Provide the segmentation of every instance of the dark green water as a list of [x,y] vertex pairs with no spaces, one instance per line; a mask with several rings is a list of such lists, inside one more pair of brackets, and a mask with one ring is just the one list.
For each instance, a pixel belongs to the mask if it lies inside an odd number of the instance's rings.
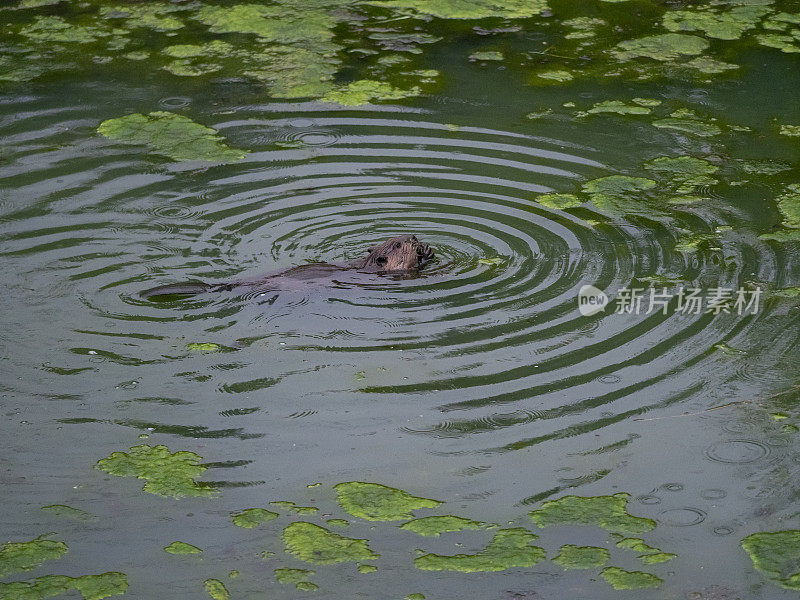
[[[0,85],[0,241],[3,325],[0,342],[2,544],[50,533],[71,547],[66,557],[3,581],[22,581],[48,574],[127,573],[130,599],[206,597],[202,581],[220,578],[236,599],[315,597],[274,581],[274,568],[312,568],[319,598],[399,599],[417,591],[430,599],[667,598],[794,598],[755,569],[740,540],[752,533],[800,528],[797,505],[800,450],[797,403],[800,325],[796,301],[773,292],[800,285],[797,243],[761,239],[782,222],[775,198],[800,180],[800,138],[779,135],[779,124],[800,124],[799,57],[752,44],[738,51],[736,76],[639,80],[592,77],[557,86],[529,85],[531,63],[469,61],[470,52],[491,47],[517,58],[554,29],[529,19],[490,20],[490,26],[519,25],[522,31],[479,36],[469,23],[435,19],[425,26],[445,38],[413,59],[442,75],[416,99],[354,106],[271,97],[260,83],[229,77],[178,78],[143,67],[103,66]],[[657,590],[615,591],[593,570],[567,571],[550,561],[493,573],[428,572],[413,568],[414,549],[447,554],[478,551],[491,540],[491,530],[426,537],[346,515],[331,487],[345,480],[381,483],[447,503],[428,514],[454,514],[489,523],[528,527],[552,560],[562,543],[610,547],[611,565],[654,573],[664,581]],[[416,277],[377,276],[266,293],[230,292],[154,304],[138,297],[140,290],[172,281],[237,279],[313,261],[339,262],[359,257],[375,242],[409,231],[435,247],[437,260]],[[667,182],[637,208],[611,215],[589,202],[561,211],[536,202],[543,192],[578,193],[584,182],[613,175],[653,176],[642,164],[658,156],[699,157],[718,167],[716,184],[697,187],[695,204],[667,204]],[[380,556],[378,573],[359,574],[353,564],[309,566],[285,553],[280,531],[298,516],[286,515],[252,530],[232,526],[229,513],[281,500],[321,509],[305,520],[322,525],[331,515],[352,521],[341,534],[366,539]],[[104,119],[166,109],[218,130],[230,145],[250,152],[236,163],[178,162],[96,134]],[[570,526],[536,529],[526,513],[566,494],[592,496],[631,493],[628,512],[657,522],[646,543],[679,556],[664,564],[646,565],[615,547],[604,529]],[[615,299],[623,288],[646,288],[763,288],[757,313],[681,314],[673,300],[666,313],[632,314],[580,315],[577,290],[591,284]],[[209,467],[202,477],[222,491],[214,498],[166,498],[142,492],[143,480],[115,477],[93,468],[98,460],[140,443],[196,452]],[[572,115],[606,99],[658,98],[657,118],[684,107],[719,121],[721,135],[706,138],[652,126],[654,116]],[[97,515],[93,521],[71,521],[40,510],[61,503]],[[166,555],[161,549],[177,539],[201,547],[201,558]],[[744,160],[786,163],[776,175],[746,173]],[[339,77],[360,78],[358,60],[349,58]],[[695,248],[680,250],[682,238],[706,235]],[[220,352],[191,350],[192,343],[218,344]],[[534,120],[526,114],[550,108],[552,112]]]

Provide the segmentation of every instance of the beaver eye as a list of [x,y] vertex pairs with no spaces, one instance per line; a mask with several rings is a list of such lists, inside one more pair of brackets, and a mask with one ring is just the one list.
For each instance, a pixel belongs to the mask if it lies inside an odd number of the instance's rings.
[[385,257],[380,257],[376,259],[376,263],[381,266],[386,264],[387,262],[387,258]]
[[400,249],[402,245],[400,242],[397,242],[395,245],[395,247],[396,249]]

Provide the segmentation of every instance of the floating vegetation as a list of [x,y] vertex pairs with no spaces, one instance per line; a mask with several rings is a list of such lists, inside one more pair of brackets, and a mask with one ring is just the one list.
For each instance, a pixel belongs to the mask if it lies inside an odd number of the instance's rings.
[[546,554],[543,548],[530,544],[537,536],[523,528],[510,528],[500,530],[495,534],[493,539],[486,548],[475,554],[460,554],[452,556],[447,556],[430,553],[415,558],[414,563],[420,570],[437,570],[467,572],[499,571],[514,567],[531,567],[545,558]]
[[190,343],[186,345],[187,349],[192,351],[211,352],[216,352],[220,351],[222,347],[218,344],[214,343]]
[[617,590],[630,589],[637,589],[658,587],[663,581],[662,579],[653,574],[640,571],[627,571],[617,567],[607,567],[600,573],[604,580]]
[[280,514],[261,508],[251,508],[249,509],[245,509],[240,512],[231,514],[232,520],[235,526],[251,529],[261,524],[277,518]]
[[480,529],[485,527],[485,523],[474,521],[469,519],[451,515],[444,516],[435,516],[419,518],[405,523],[399,527],[402,529],[412,531],[420,535],[425,536],[437,537],[442,533],[460,531],[470,529]]
[[201,160],[219,162],[229,162],[241,159],[247,155],[247,151],[231,148],[223,143],[215,130],[196,123],[187,117],[164,111],[159,111],[145,115],[137,113],[104,121],[98,126],[98,132],[109,139],[133,144],[150,146],[153,153],[169,157],[177,161],[190,160]]
[[504,57],[503,53],[498,51],[479,51],[472,53],[469,57],[470,59],[476,61],[502,61]]
[[561,69],[554,69],[536,73],[536,76],[541,79],[563,83],[571,81],[574,79],[574,75],[569,71]]
[[294,502],[288,501],[274,501],[269,503],[281,509],[301,515],[307,515],[316,513],[319,509],[312,506],[308,507],[296,505]]
[[95,467],[118,477],[134,477],[147,480],[143,488],[147,493],[178,498],[185,496],[213,496],[218,492],[208,484],[198,482],[194,479],[202,474],[207,468],[198,464],[202,457],[192,452],[180,451],[171,454],[166,446],[160,445],[154,446],[143,445],[130,448],[129,452],[114,452],[108,457],[98,461]]
[[610,50],[610,54],[619,60],[626,61],[638,58],[650,58],[661,62],[673,61],[684,56],[690,56],[699,55],[708,48],[709,44],[706,40],[695,36],[672,33],[648,36],[621,42]]
[[[609,100],[594,104],[592,108],[588,109],[585,114],[615,113],[620,115],[637,114],[651,114],[651,109],[645,106],[633,104],[629,105],[622,101],[616,100]],[[579,113],[575,116],[584,116],[584,113]]]
[[88,521],[93,520],[97,517],[93,514],[83,510],[74,508],[66,505],[49,505],[41,507],[41,510],[58,517],[64,517],[75,520],[82,521]]
[[607,22],[600,18],[588,17],[576,17],[562,22],[563,26],[569,27],[572,31],[564,36],[567,39],[579,39],[584,40],[595,36],[597,28],[607,25]]
[[407,89],[399,89],[386,82],[370,80],[360,80],[351,83],[341,88],[330,91],[322,97],[320,101],[336,103],[346,106],[354,106],[363,105],[375,101],[396,100],[420,95],[421,89],[417,86]]
[[185,555],[202,553],[201,549],[190,544],[180,541],[175,541],[164,548],[164,551],[171,554]]
[[552,561],[560,565],[566,569],[585,569],[603,566],[608,560],[610,556],[609,551],[605,548],[593,546],[579,546],[568,544],[561,546],[557,555]]
[[227,589],[223,583],[216,579],[207,579],[204,583],[204,588],[209,595],[215,600],[230,600],[230,595]]
[[761,18],[769,12],[769,8],[761,5],[745,4],[745,5],[721,8],[716,10],[709,7],[703,7],[692,10],[684,10],[668,11],[663,17],[663,26],[667,29],[674,32],[683,31],[701,31],[708,37],[726,40],[732,40],[739,39],[746,30],[753,29]]
[[175,4],[163,4],[155,2],[145,2],[135,5],[120,4],[111,6],[104,6],[100,8],[100,15],[108,19],[123,19],[128,27],[146,27],[158,31],[174,31],[184,27],[183,21],[175,13],[186,11],[188,7]]
[[346,527],[350,525],[349,521],[343,519],[334,518],[326,520],[326,524],[332,527]]
[[415,518],[411,511],[424,508],[434,508],[443,502],[436,500],[413,496],[402,490],[374,483],[354,482],[345,482],[338,484],[334,487],[338,495],[338,501],[342,508],[351,515],[373,521],[383,521],[406,520]]
[[615,536],[618,540],[616,545],[621,548],[625,549],[629,549],[639,553],[638,559],[647,564],[654,564],[668,561],[676,557],[676,554],[663,552],[659,549],[646,544],[643,539],[637,538],[629,538],[621,536]]
[[323,527],[302,521],[292,523],[285,528],[282,535],[287,551],[303,561],[316,564],[329,564],[341,562],[358,562],[378,559],[380,556],[369,548],[367,540],[344,537],[333,533]]
[[706,56],[699,56],[685,63],[685,66],[706,74],[716,74],[723,73],[727,71],[739,69],[739,65],[722,61]]
[[526,18],[538,15],[548,7],[546,0],[507,0],[500,2],[493,0],[459,0],[455,2],[448,0],[371,0],[369,4],[405,11],[409,10],[428,15],[445,19],[480,19],[492,17],[509,18]]
[[721,246],[718,233],[692,233],[690,234],[683,234],[677,238],[675,246],[675,250],[679,252],[690,253],[697,252],[702,249],[711,250],[719,250]]
[[549,208],[561,210],[562,209],[571,208],[582,205],[582,201],[576,196],[572,194],[552,193],[547,194],[542,194],[536,197],[536,201],[540,204]]
[[687,109],[680,109],[671,113],[669,117],[653,121],[653,126],[658,128],[671,129],[690,134],[696,135],[702,137],[709,137],[717,135],[721,133],[721,128],[712,122],[704,120],[698,116],[695,112]]
[[718,171],[719,167],[705,160],[687,156],[678,157],[660,157],[644,163],[644,168],[656,174],[675,194],[689,194],[695,192],[698,187],[705,186],[711,186],[717,184],[718,180],[710,176]]
[[309,581],[309,577],[313,576],[315,572],[311,570],[287,568],[278,568],[274,570],[276,581],[283,584],[294,584],[296,588],[305,591],[314,591],[318,589],[317,585]]
[[784,125],[786,124],[780,126],[779,134],[792,137],[800,137],[800,125]]
[[782,587],[795,590],[800,590],[800,570],[798,566],[800,562],[800,530],[786,530],[774,532],[760,532],[749,535],[741,541],[742,548],[749,554],[755,568],[761,572],[772,581]]
[[786,187],[784,193],[776,197],[778,208],[783,217],[782,224],[785,229],[770,233],[761,235],[761,239],[767,239],[781,241],[787,241],[800,239],[800,184],[791,184]]
[[366,564],[362,565],[359,565],[358,568],[359,573],[366,574],[376,572],[378,571],[378,567],[374,565]]
[[640,214],[661,216],[660,212],[655,209],[648,208],[647,203],[642,199],[641,194],[655,187],[656,182],[651,179],[618,175],[614,175],[588,181],[582,187],[582,191],[587,194],[596,207],[611,214]]
[[582,497],[571,495],[565,496],[559,499],[545,502],[540,509],[529,513],[531,518],[538,527],[545,527],[553,525],[576,524],[597,526],[613,532],[638,533],[653,530],[656,526],[656,522],[651,519],[633,516],[627,512],[627,505],[630,495],[626,493],[618,493],[613,495],[586,497]]
[[68,547],[64,542],[49,540],[44,535],[27,542],[7,542],[0,549],[0,577],[24,571],[29,571],[39,566],[46,561],[58,559],[68,551]]
[[78,590],[85,600],[101,600],[108,597],[124,594],[128,587],[127,576],[122,572],[108,572],[102,574],[71,577],[60,575],[49,575],[40,577],[28,582],[0,583],[0,600],[39,600],[63,594],[71,590]]

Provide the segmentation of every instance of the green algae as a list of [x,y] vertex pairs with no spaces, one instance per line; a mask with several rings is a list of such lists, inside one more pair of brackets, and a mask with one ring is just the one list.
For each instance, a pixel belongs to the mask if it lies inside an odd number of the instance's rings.
[[215,130],[196,123],[187,117],[164,111],[158,111],[145,115],[136,113],[103,121],[97,129],[100,134],[110,139],[132,144],[149,146],[153,153],[168,157],[177,161],[192,160],[201,160],[219,162],[229,162],[238,160],[248,155],[247,151],[231,148],[223,143]]
[[414,496],[402,490],[374,483],[354,482],[343,482],[334,487],[338,495],[338,501],[341,507],[351,515],[373,521],[383,521],[406,520],[415,518],[411,511],[424,508],[434,508],[443,502]]
[[300,521],[289,524],[283,531],[282,538],[286,546],[287,551],[303,561],[316,564],[329,564],[348,561],[357,562],[377,559],[381,556],[369,549],[368,540],[351,538],[337,535],[322,527],[308,522]]
[[497,266],[501,265],[505,263],[505,259],[501,257],[493,257],[489,258],[479,258],[477,262],[482,265],[489,266]]
[[676,241],[675,250],[684,253],[695,253],[702,249],[717,250],[721,247],[719,236],[715,233],[691,233],[679,236]]
[[471,53],[469,57],[471,60],[482,61],[502,61],[504,57],[503,53],[498,51],[479,51]]
[[421,94],[421,89],[417,86],[407,89],[397,88],[386,82],[370,80],[358,80],[340,88],[330,91],[320,99],[324,102],[337,103],[346,106],[354,106],[363,105],[375,101],[381,101],[394,100],[417,96]]
[[695,191],[698,187],[715,185],[719,181],[710,175],[718,171],[719,167],[705,160],[688,156],[681,156],[677,157],[659,157],[643,164],[644,168],[651,171],[664,180],[670,189],[679,194],[689,194]]
[[708,48],[709,43],[702,38],[695,36],[673,33],[654,35],[628,40],[619,43],[608,52],[620,61],[627,61],[638,58],[648,58],[664,62],[673,61],[684,56],[695,56],[700,54]]
[[273,44],[261,51],[245,54],[245,63],[242,69],[242,74],[268,84],[272,97],[282,98],[320,97],[333,90],[332,79],[337,70],[339,62],[335,56],[333,48],[317,47],[310,49],[294,46]]
[[377,6],[385,7],[403,11],[411,11],[444,19],[479,19],[492,17],[509,18],[526,18],[536,16],[548,8],[546,0],[399,0],[374,0],[367,3]]
[[171,554],[184,555],[203,553],[201,549],[190,544],[180,541],[175,541],[164,547],[164,551]]
[[707,37],[725,40],[735,40],[740,38],[744,32],[755,27],[759,20],[769,11],[768,7],[755,5],[744,5],[715,10],[708,7],[704,7],[693,10],[684,10],[668,11],[663,18],[663,26],[672,32],[685,31],[703,31]]
[[616,590],[631,589],[638,589],[658,587],[663,581],[662,579],[653,574],[640,571],[627,571],[617,567],[606,567],[601,573],[602,578]]
[[568,544],[561,546],[557,555],[552,561],[560,565],[566,569],[585,569],[603,566],[608,560],[610,556],[609,552],[606,548],[591,546],[579,546]]
[[415,519],[407,522],[399,526],[400,529],[412,531],[423,536],[428,536],[437,537],[442,533],[466,530],[469,529],[480,529],[485,527],[485,523],[480,522],[461,517],[450,515],[444,516],[434,516]]
[[209,31],[216,33],[248,33],[257,35],[261,40],[270,42],[311,44],[329,41],[333,36],[332,30],[337,21],[319,8],[294,6],[290,3],[284,2],[272,7],[259,4],[235,4],[227,6],[203,6],[196,14],[194,18],[209,26]]
[[67,505],[49,505],[41,507],[41,510],[58,517],[64,517],[79,521],[88,521],[96,519],[95,515],[86,511],[74,508]]
[[316,513],[319,509],[312,506],[308,507],[296,505],[294,502],[288,501],[274,501],[269,503],[281,509],[301,515],[307,515]]
[[359,565],[358,568],[359,573],[364,574],[372,573],[378,571],[378,567],[374,565],[365,564],[363,565]]
[[739,65],[722,61],[706,56],[699,56],[685,63],[684,66],[694,69],[702,73],[709,74],[717,74],[732,70],[740,69]]
[[800,45],[795,37],[791,35],[770,33],[764,33],[756,36],[757,41],[764,46],[779,49],[785,53],[800,53]]
[[205,497],[214,495],[218,492],[208,484],[198,482],[194,480],[205,471],[206,467],[198,464],[202,457],[192,452],[180,451],[171,454],[166,446],[160,445],[154,446],[143,445],[130,448],[129,452],[114,452],[107,458],[97,461],[96,468],[120,477],[134,477],[147,480],[143,488],[146,492],[158,495],[177,498],[185,496],[198,496]]
[[78,590],[85,600],[101,600],[108,597],[124,594],[128,587],[127,576],[122,572],[108,572],[96,575],[86,575],[78,577],[71,577],[59,575],[48,575],[26,582],[0,583],[0,600],[39,600],[63,594],[72,590]]
[[0,577],[24,571],[29,571],[39,566],[46,561],[58,559],[68,551],[68,547],[64,542],[49,540],[43,535],[27,542],[7,542],[0,549]]
[[186,345],[186,349],[193,351],[212,352],[216,352],[221,350],[220,344],[204,342],[206,343],[190,343]]
[[422,570],[473,572],[500,571],[515,567],[531,567],[545,558],[546,554],[543,548],[530,544],[537,536],[523,528],[500,529],[495,535],[487,547],[475,554],[460,554],[452,556],[447,556],[430,553],[415,558],[414,562],[416,567]]
[[551,193],[547,194],[541,194],[534,199],[540,204],[549,208],[555,209],[559,210],[579,206],[583,203],[578,197],[573,194],[559,193]]
[[572,31],[564,36],[567,39],[587,39],[596,36],[596,29],[607,24],[602,18],[585,17],[578,17],[563,21],[562,25],[570,28]]
[[758,532],[745,537],[741,542],[741,546],[749,555],[755,568],[776,584],[786,589],[800,590],[800,571],[797,566],[800,562],[800,530],[786,530],[774,532]]
[[326,524],[332,527],[346,527],[350,525],[349,521],[343,519],[334,518],[326,520]]
[[686,109],[680,109],[671,113],[670,117],[657,120],[652,123],[656,128],[670,129],[703,137],[709,137],[717,135],[721,133],[721,128],[712,122],[705,120],[700,117],[693,111]]
[[571,81],[575,78],[571,72],[561,69],[554,69],[536,73],[536,77],[550,81],[554,81],[563,83]]
[[179,5],[169,5],[153,2],[144,2],[133,5],[125,5],[121,4],[101,7],[100,15],[106,18],[124,18],[128,27],[145,27],[159,31],[174,31],[184,27],[183,21],[170,13],[183,11],[187,9]]
[[227,589],[223,583],[216,579],[207,579],[204,583],[204,588],[209,595],[215,600],[230,600],[230,595]]
[[44,6],[54,5],[59,3],[63,0],[21,0],[18,6],[20,8],[36,8]]
[[585,497],[570,495],[558,499],[545,502],[540,509],[528,514],[537,526],[541,528],[553,525],[574,524],[597,526],[610,531],[629,533],[639,533],[651,530],[656,527],[656,522],[651,519],[633,516],[627,512],[627,505],[630,495],[626,493],[619,493],[612,495]]
[[405,600],[425,600],[425,596],[423,594],[419,593],[413,593],[408,595],[407,595]]
[[70,43],[83,44],[96,41],[102,33],[97,28],[70,23],[61,17],[55,16],[38,16],[34,22],[20,29],[20,34],[32,41],[43,43]]
[[240,512],[231,514],[232,520],[235,526],[251,529],[261,524],[277,518],[280,514],[261,508],[251,508],[249,509],[245,509]]
[[[778,208],[783,217],[782,225],[789,229],[800,229],[800,184],[792,184],[787,186],[783,194],[779,195],[776,199]],[[777,239],[773,237],[764,237],[767,236],[774,236],[781,232],[762,235],[761,237],[767,239]]]
[[782,135],[793,137],[800,137],[800,125],[781,125],[779,132]]
[[636,114],[651,114],[651,109],[646,106],[636,105],[630,105],[618,100],[609,100],[596,103],[589,109],[585,112],[588,114],[615,113],[621,115]]
[[666,562],[678,556],[676,554],[664,552],[657,548],[650,546],[641,538],[629,538],[618,536],[617,546],[624,549],[629,549],[639,553],[638,559],[647,564],[653,564]]
[[319,588],[308,579],[316,573],[312,570],[287,568],[278,568],[273,571],[277,582],[283,584],[294,584],[296,588],[306,591],[312,591]]
[[642,194],[654,188],[657,183],[651,179],[618,175],[614,175],[588,181],[582,187],[582,191],[587,194],[595,206],[602,211],[617,215],[628,214],[640,214],[657,217],[664,214],[648,206],[646,201],[642,198]]

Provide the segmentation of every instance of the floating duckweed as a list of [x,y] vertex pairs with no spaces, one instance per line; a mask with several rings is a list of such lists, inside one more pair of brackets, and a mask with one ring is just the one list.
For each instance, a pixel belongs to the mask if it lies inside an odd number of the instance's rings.
[[713,233],[696,233],[682,235],[676,240],[675,250],[679,252],[692,253],[696,252],[702,248],[713,249],[719,249],[720,242],[718,236]]
[[760,532],[749,535],[741,541],[742,548],[749,554],[755,568],[760,571],[771,580],[782,587],[789,589],[800,590],[800,571],[797,564],[800,560],[800,530],[785,530],[774,532]]
[[0,578],[18,572],[32,570],[48,560],[54,560],[59,558],[68,551],[68,547],[64,542],[45,539],[44,535],[27,542],[7,542],[0,549]]
[[164,547],[164,551],[171,554],[185,555],[202,553],[202,550],[199,548],[190,544],[180,541],[175,541],[168,545],[169,546]]
[[373,521],[383,521],[406,520],[415,518],[411,511],[424,508],[436,508],[442,501],[413,496],[402,490],[374,483],[354,482],[343,482],[334,487],[338,495],[338,501],[343,509],[354,516]]
[[235,526],[251,529],[260,524],[277,518],[280,514],[261,508],[251,508],[240,511],[242,512],[232,514],[232,520]]
[[552,560],[566,569],[585,569],[603,566],[608,561],[610,554],[608,550],[604,548],[592,546],[579,546],[569,544],[561,546],[557,556]]
[[622,115],[631,114],[648,114],[652,112],[649,107],[638,105],[630,105],[618,100],[609,100],[596,103],[591,108],[586,111],[589,114],[614,113]]
[[223,143],[215,130],[196,123],[187,117],[164,111],[159,111],[145,115],[136,113],[103,121],[98,128],[98,132],[107,138],[127,143],[150,146],[155,154],[163,155],[178,161],[185,160],[200,160],[226,162],[238,160],[247,155],[247,151],[231,148]]
[[781,421],[789,418],[789,415],[785,413],[781,412],[778,412],[774,413],[770,413],[770,415],[773,419],[777,421]]
[[535,119],[539,119],[547,116],[553,113],[553,110],[549,108],[544,109],[526,114],[526,118],[534,120]]
[[653,574],[640,571],[627,571],[617,567],[607,567],[600,573],[604,580],[617,590],[628,589],[637,589],[657,587],[664,581],[662,579]]
[[63,0],[21,0],[19,4],[19,8],[36,8],[44,6],[53,5],[57,4]]
[[55,516],[68,518],[81,521],[87,521],[95,519],[95,515],[86,511],[65,505],[47,505],[40,508],[44,511]]
[[536,201],[540,204],[549,208],[556,209],[563,209],[575,207],[581,205],[582,201],[576,196],[572,194],[560,193],[551,193],[547,194],[543,194],[536,197]]
[[781,125],[779,133],[782,135],[793,137],[800,137],[800,125]]
[[649,107],[653,107],[661,105],[662,101],[657,99],[647,98],[642,98],[638,97],[636,98],[632,98],[632,102],[641,106]]
[[248,68],[242,74],[270,84],[270,92],[272,96],[282,98],[319,97],[331,91],[334,87],[330,81],[335,73],[339,63],[332,50],[326,51],[318,47],[317,51],[285,45],[271,45],[268,49],[248,55]]
[[370,80],[358,80],[347,85],[342,88],[330,91],[320,99],[324,102],[332,102],[347,106],[354,106],[366,104],[372,101],[393,100],[417,96],[422,92],[418,86],[405,90],[397,88],[386,82]]
[[718,60],[705,56],[699,56],[685,63],[685,66],[695,69],[700,72],[708,74],[716,74],[731,70],[740,69],[739,65]]
[[584,39],[596,36],[596,28],[608,24],[603,20],[598,18],[584,17],[576,17],[562,22],[563,25],[573,29],[573,31],[565,35],[565,39]]
[[687,156],[679,157],[660,157],[644,163],[645,168],[657,174],[666,181],[670,188],[679,194],[685,194],[692,193],[697,187],[715,185],[719,181],[709,175],[718,172],[719,167],[705,160]]
[[425,596],[423,594],[419,593],[413,593],[408,595],[407,595],[405,600],[425,600]]
[[190,343],[186,345],[187,349],[193,351],[216,352],[222,349],[219,344],[205,342],[207,343]]
[[423,536],[429,536],[438,537],[441,533],[459,531],[470,529],[480,529],[486,525],[482,522],[474,521],[466,518],[450,515],[444,516],[435,516],[419,518],[405,523],[399,527],[402,529],[413,531]]
[[616,545],[621,548],[632,550],[640,554],[637,558],[648,564],[654,564],[668,561],[676,557],[676,554],[663,552],[660,549],[647,545],[642,538],[626,538],[620,536],[619,540]]
[[334,518],[326,520],[326,524],[333,527],[346,527],[350,525],[349,521],[343,519]]
[[790,298],[796,298],[800,297],[800,286],[796,286],[794,287],[790,287],[773,290],[770,295],[777,297]]
[[755,36],[761,45],[778,49],[785,53],[800,53],[800,45],[796,44],[797,40],[792,36],[789,35],[768,33]]
[[288,552],[309,563],[326,564],[351,561],[356,562],[378,559],[380,556],[369,548],[367,540],[343,537],[333,533],[323,527],[303,521],[299,521],[290,524],[284,530],[282,536]]
[[230,600],[230,595],[227,589],[223,583],[216,579],[207,579],[204,583],[204,587],[207,593],[215,600]]
[[418,557],[413,561],[420,570],[437,570],[469,572],[499,571],[514,567],[530,567],[544,559],[546,554],[543,548],[529,544],[538,537],[524,528],[510,528],[498,531],[487,547],[481,551],[473,555],[461,554],[453,556],[446,556],[429,553]]
[[773,175],[793,169],[790,164],[784,162],[768,160],[738,160],[737,165],[741,170],[748,174],[767,175]]
[[614,214],[642,214],[656,216],[662,214],[654,209],[648,208],[647,204],[641,197],[641,193],[654,188],[656,183],[651,179],[617,175],[595,179],[587,182],[583,185],[582,190],[589,195],[590,200],[601,210]]
[[769,10],[766,6],[746,5],[742,6],[726,7],[722,10],[716,11],[706,8],[701,8],[694,10],[685,10],[669,11],[664,15],[663,22],[664,27],[672,32],[683,31],[703,31],[708,37],[726,40],[732,40],[739,39],[745,31],[754,28],[756,24]]
[[150,57],[150,53],[146,51],[135,51],[127,53],[122,56],[127,59],[136,61],[145,60]]
[[[312,591],[317,589],[319,587],[307,580],[316,573],[312,570],[287,568],[278,568],[274,570],[275,577],[278,582],[282,584],[295,584],[296,588],[307,591]],[[301,586],[301,584],[309,584],[314,587]]]
[[293,512],[300,515],[305,515],[317,513],[319,509],[315,507],[311,507],[297,506],[294,502],[288,501],[274,501],[269,503],[270,504],[288,511]]
[[656,522],[651,519],[633,516],[627,512],[627,505],[630,495],[626,493],[618,493],[613,495],[586,497],[582,497],[571,495],[565,496],[559,499],[545,502],[541,509],[531,512],[530,516],[537,526],[542,527],[553,525],[571,524],[594,525],[611,531],[631,533],[638,533],[653,530],[656,526]]
[[366,574],[376,572],[378,571],[378,567],[374,565],[365,564],[363,565],[359,565],[358,568],[359,573]]
[[374,0],[367,3],[374,5],[403,10],[410,9],[417,12],[445,19],[479,19],[492,17],[509,18],[526,18],[538,15],[548,7],[545,0],[507,0],[500,2],[493,0],[459,0],[455,2],[451,0]]
[[648,58],[664,62],[674,60],[686,55],[698,55],[708,48],[709,44],[706,40],[695,36],[672,33],[638,38],[621,42],[611,49],[610,53],[619,60],[625,61],[641,57]]
[[97,29],[69,23],[63,18],[56,16],[40,16],[31,24],[21,29],[20,34],[34,41],[53,43],[89,43],[97,40],[99,33]]
[[479,51],[471,54],[469,57],[471,60],[480,61],[502,61],[504,57],[503,53],[498,51]]
[[787,187],[785,192],[776,198],[778,204],[778,208],[783,216],[782,226],[793,229],[800,229],[800,184],[792,184]]
[[717,135],[721,133],[721,129],[715,124],[704,120],[698,116],[695,112],[687,109],[680,109],[671,113],[669,118],[660,119],[653,122],[653,126],[660,128],[671,129],[703,137],[708,137]]
[[569,71],[557,69],[553,70],[544,71],[536,73],[536,77],[543,79],[560,82],[567,82],[573,80],[574,76]]
[[184,496],[210,496],[216,494],[216,490],[208,484],[195,482],[195,478],[202,474],[207,468],[198,464],[202,457],[192,452],[180,451],[171,454],[165,445],[152,446],[142,445],[129,448],[129,452],[114,452],[109,457],[98,461],[95,467],[113,475],[121,477],[134,477],[147,480],[143,491],[158,495],[178,498]]
[[204,44],[188,44],[172,45],[165,48],[162,52],[167,55],[176,58],[190,58],[202,56],[206,57],[213,56],[219,56],[224,57],[232,55],[234,51],[233,46],[223,41],[215,40]]
[[124,594],[128,587],[126,575],[120,572],[108,572],[103,574],[72,577],[57,575],[49,575],[37,578],[29,582],[0,583],[0,600],[41,600],[54,596],[60,595],[74,589],[80,592],[85,600],[101,600],[108,597]]
[[128,26],[133,27],[141,26],[161,31],[171,31],[179,29],[185,25],[179,18],[168,14],[187,9],[179,5],[166,5],[154,2],[145,2],[134,5],[117,5],[100,8],[100,15],[109,18],[125,18]]
[[208,26],[210,31],[216,33],[251,33],[266,41],[282,43],[312,43],[328,42],[333,36],[332,28],[337,24],[334,19],[321,10],[307,7],[302,10],[285,2],[283,5],[267,6],[256,4],[237,4],[226,6],[203,6],[194,17]]
[[653,552],[655,553],[645,554],[638,557],[640,560],[646,564],[653,564],[665,562],[671,560],[677,556],[677,554],[664,552]]

